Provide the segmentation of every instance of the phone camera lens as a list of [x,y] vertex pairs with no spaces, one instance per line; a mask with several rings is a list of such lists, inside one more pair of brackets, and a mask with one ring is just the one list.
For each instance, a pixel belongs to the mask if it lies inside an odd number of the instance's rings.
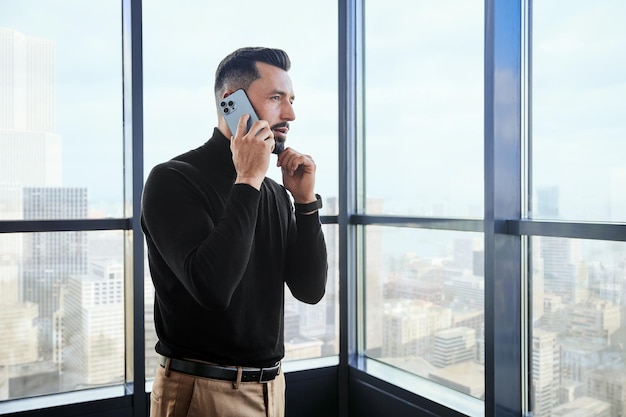
[[225,108],[223,109],[224,113],[228,113],[229,111],[229,109],[227,108]]
[[234,104],[234,103],[232,100],[228,102],[229,107],[230,106],[233,106]]
[[226,106],[226,102],[225,101],[221,101],[220,103],[221,107],[225,107]]

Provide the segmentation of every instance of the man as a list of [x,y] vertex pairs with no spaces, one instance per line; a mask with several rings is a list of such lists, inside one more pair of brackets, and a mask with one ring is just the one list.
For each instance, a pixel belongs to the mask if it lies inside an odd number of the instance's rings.
[[283,185],[265,177],[275,145],[283,146],[295,114],[293,108],[294,93],[289,75],[290,61],[285,51],[269,48],[241,48],[226,57],[217,68],[215,82],[216,103],[241,88],[245,90],[260,120],[245,134],[248,115],[241,116],[236,133],[231,131],[218,109],[218,125],[206,144],[154,167],[146,182],[142,202],[142,227],[146,236],[150,269],[156,292],[154,317],[158,340],[156,347],[160,360],[151,395],[151,416],[228,416],[284,416],[284,377],[280,369],[280,361],[284,355],[283,324],[285,282],[296,298],[307,303],[316,304],[325,293],[327,265],[326,247],[319,219],[320,197],[314,193],[316,167],[312,158],[287,147],[277,157],[277,166],[281,168]]

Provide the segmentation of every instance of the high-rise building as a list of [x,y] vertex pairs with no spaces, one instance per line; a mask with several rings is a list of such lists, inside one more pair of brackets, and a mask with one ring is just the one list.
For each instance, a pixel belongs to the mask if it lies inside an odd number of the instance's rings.
[[590,301],[591,302],[577,304],[570,312],[568,319],[569,321],[569,333],[584,340],[595,339],[603,340],[606,345],[610,344],[611,337],[620,327],[620,307],[611,303]]
[[470,362],[476,360],[476,332],[474,329],[465,327],[457,327],[439,331],[435,333],[434,340],[432,360],[433,365],[442,368],[465,362]]
[[572,248],[574,244],[571,240],[563,238],[545,237],[540,237],[540,255],[543,260],[544,274],[544,294],[553,294],[561,296],[564,302],[569,303],[575,303],[577,300],[577,279],[576,270]]
[[0,184],[6,184],[22,186],[61,186],[61,137],[56,133],[55,120],[55,46],[52,41],[28,36],[11,29],[0,28],[0,72],[0,133]]
[[560,195],[558,186],[546,186],[538,188],[537,193],[537,204],[535,217],[540,218],[557,219],[560,217],[559,208],[559,199]]
[[566,318],[569,310],[565,304],[563,304],[561,296],[550,294],[543,295],[543,315],[541,318],[541,328],[547,331],[552,331],[560,334],[565,332],[567,328],[567,323]]
[[[44,322],[50,321],[59,306],[60,291],[66,285],[70,275],[87,273],[87,232],[77,231],[75,232],[57,232],[25,234],[23,248],[22,301],[38,303],[40,319]],[[46,187],[25,187],[23,193],[24,219],[79,219],[87,217],[87,188]]]
[[610,416],[626,416],[626,367],[622,362],[606,369],[599,369],[592,372],[588,375],[587,385],[589,396],[606,402],[610,404],[611,412]]
[[[25,214],[25,201],[33,201],[25,194],[24,187],[60,187],[62,178],[61,137],[56,133],[55,118],[55,44],[51,41],[26,35],[12,29],[0,28],[0,124],[0,218],[15,220],[36,218]],[[18,290],[3,293],[2,308],[2,318],[14,320],[11,325],[6,323],[4,339],[12,343],[10,350],[0,350],[0,362],[8,363],[26,370],[25,364],[39,360],[44,356],[50,356],[52,324],[41,326],[44,314],[53,309],[40,305],[42,292],[34,282],[45,277],[50,272],[46,266],[55,261],[47,257],[52,254],[47,243],[39,244],[39,254],[48,253],[44,256],[33,256],[33,250],[25,257],[23,235],[29,242],[29,249],[38,245],[31,238],[45,234],[16,234],[0,238],[0,281],[14,288],[17,283]],[[8,376],[11,381],[25,380],[29,377],[11,369]],[[36,270],[42,271],[29,277],[30,283],[24,280],[25,275]],[[18,297],[16,302],[7,303],[7,297]],[[58,253],[68,249],[69,245],[55,249]],[[8,393],[14,392],[16,384],[12,382]],[[47,319],[52,320],[52,310]],[[36,266],[31,261],[40,262]]]
[[558,404],[558,399],[560,378],[559,369],[560,368],[559,347],[557,343],[557,333],[547,331],[540,329],[533,329],[532,342],[532,394],[534,401],[534,413],[538,416],[549,416],[550,411],[554,406]]
[[437,331],[450,328],[452,321],[452,314],[451,309],[420,300],[397,299],[399,300],[389,300],[384,304],[383,327],[383,336],[382,357],[401,357],[418,356],[430,359],[433,347],[434,336]]
[[472,270],[467,268],[464,273],[447,280],[444,283],[443,292],[446,299],[453,300],[468,307],[481,308],[484,306],[484,296],[485,292],[484,283],[484,277],[473,275]]
[[602,366],[607,358],[607,345],[605,340],[598,338],[588,339],[584,339],[577,337],[563,337],[559,339],[560,348],[561,380],[564,384],[571,381],[584,384],[590,372]]
[[63,367],[63,383],[65,389],[73,389],[95,385],[121,383],[124,379],[125,372],[124,291],[124,274],[123,265],[115,261],[105,264],[92,264],[90,274],[72,275],[69,280],[67,294],[64,298],[64,304]]

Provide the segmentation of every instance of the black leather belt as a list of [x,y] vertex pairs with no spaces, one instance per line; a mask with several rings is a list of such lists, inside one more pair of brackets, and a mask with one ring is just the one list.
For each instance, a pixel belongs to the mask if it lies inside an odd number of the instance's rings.
[[[237,381],[237,377],[238,371],[237,367],[229,367],[214,365],[199,362],[170,358],[169,369],[175,371],[200,377],[230,381]],[[250,368],[246,367],[242,368],[241,382],[256,382],[265,383],[274,380],[280,371],[280,363],[271,367],[263,368]],[[167,357],[160,356],[159,362],[162,367],[166,367]]]

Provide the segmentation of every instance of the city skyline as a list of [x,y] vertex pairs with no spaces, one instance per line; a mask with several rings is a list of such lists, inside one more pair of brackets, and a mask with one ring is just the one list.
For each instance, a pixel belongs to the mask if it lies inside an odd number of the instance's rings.
[[[469,233],[392,230],[384,227],[368,227],[368,248],[372,249],[366,265],[366,347],[370,356],[479,399],[484,391],[484,312],[480,309],[485,285],[480,263],[482,239]],[[533,261],[530,276],[533,283],[533,357],[533,398],[536,417],[576,416],[576,409],[591,413],[584,417],[610,417],[624,415],[626,383],[615,370],[624,371],[626,332],[626,275],[623,243],[587,242],[565,238],[532,238]],[[66,132],[62,126],[71,124],[69,117],[60,115],[66,121],[58,126],[48,123],[34,136],[25,118],[20,119],[23,132],[0,124],[0,149],[18,149],[2,156],[15,167],[38,166],[38,170],[6,170],[1,178],[3,213],[11,219],[108,216],[121,209],[121,193],[115,186],[118,208],[99,207],[90,195],[108,193],[101,184],[76,186],[77,171],[98,179],[114,172],[112,180],[121,187],[121,143],[117,143],[119,155],[109,150],[105,133],[92,138],[105,157],[92,167],[89,160],[70,170],[65,169],[89,147],[90,142],[74,147],[86,133],[76,127]],[[2,236],[0,247],[6,255],[0,262],[2,293],[2,306],[15,305],[16,314],[8,315],[0,323],[22,329],[21,344],[0,346],[0,360],[4,352],[14,363],[45,363],[30,374],[16,375],[0,371],[0,398],[11,398],[7,378],[28,388],[24,381],[38,371],[51,386],[80,387],[103,383],[75,362],[70,368],[87,372],[84,382],[74,374],[59,378],[63,355],[53,347],[79,347],[87,358],[89,336],[75,344],[66,344],[59,332],[64,321],[56,300],[49,308],[33,310],[34,301],[24,295],[21,267],[27,253],[39,253],[42,259],[48,251],[29,251],[29,247],[73,246],[81,271],[63,272],[63,278],[49,281],[60,288],[71,285],[72,291],[58,291],[59,301],[90,285],[94,273],[85,271],[88,259],[80,258],[89,247],[105,251],[99,239],[107,240],[94,232],[78,232],[76,244],[63,238],[29,243],[20,236]],[[581,199],[572,191],[584,170],[577,171],[574,182],[540,181],[533,190],[533,218],[567,219],[580,218],[623,222],[626,218],[626,204],[622,192],[626,183],[618,145],[614,146],[606,168],[589,185],[588,196],[602,196],[596,199]],[[318,310],[286,300],[286,322],[288,359],[319,355],[335,355],[338,351],[337,270],[330,270],[328,296]],[[449,204],[421,202],[413,189],[402,197],[421,206],[415,213],[482,213],[476,206],[466,207],[452,199]],[[386,187],[374,198],[366,199],[370,213],[393,213],[397,189]],[[208,126],[197,127],[187,143],[152,142],[157,149],[147,161],[176,155],[174,148],[186,148],[189,142],[199,145],[198,137]],[[51,201],[66,202],[66,211],[27,211],[38,199],[52,210]],[[330,253],[336,254],[336,227],[330,224],[325,227]],[[146,367],[153,363],[150,327],[146,326]],[[333,179],[327,170],[322,181],[331,202],[336,186],[328,185]],[[119,123],[118,104],[111,105],[113,115],[97,124]],[[90,307],[73,298],[72,311],[91,314]],[[48,261],[31,270],[35,275],[60,266]],[[210,94],[205,87],[201,92],[207,108],[211,108]],[[55,45],[33,36],[33,43],[49,48]],[[111,375],[110,384],[124,381],[123,367],[117,370],[122,379]],[[122,134],[116,128],[106,133],[119,142]],[[151,299],[146,289],[146,315],[149,319]],[[106,268],[109,260],[99,258],[96,268]],[[49,358],[41,354],[49,343],[52,350]],[[535,152],[549,155],[552,144]],[[74,316],[73,332],[83,333]],[[599,187],[594,187],[600,177],[609,179]],[[39,393],[40,386],[19,394]],[[49,318],[48,327],[33,324]],[[43,149],[48,152],[32,154],[31,149]],[[48,105],[51,89],[44,89]],[[121,235],[112,244],[123,245]],[[32,332],[46,328],[44,336]],[[319,167],[331,165],[324,159]],[[555,178],[568,175],[557,171]],[[329,97],[325,91],[315,97]],[[23,181],[14,179],[19,171]],[[146,97],[159,97],[155,91]],[[572,208],[573,201],[584,201]],[[115,254],[122,263],[123,254]],[[29,159],[18,163],[27,154]]]

